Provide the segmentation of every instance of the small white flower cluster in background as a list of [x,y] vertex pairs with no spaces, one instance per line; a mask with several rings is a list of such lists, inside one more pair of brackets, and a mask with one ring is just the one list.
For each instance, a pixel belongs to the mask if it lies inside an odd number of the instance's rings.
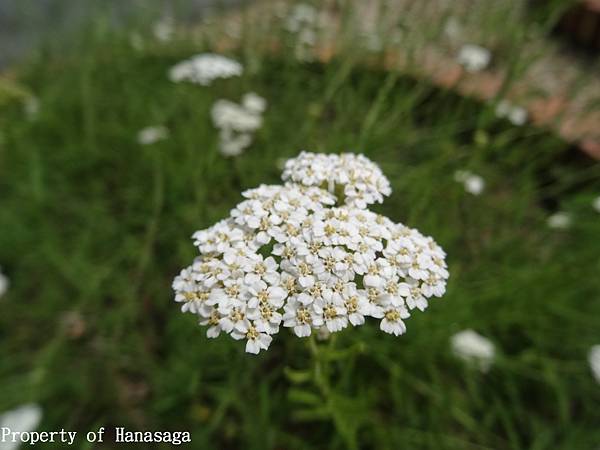
[[0,269],[0,298],[5,294],[8,289],[9,285],[9,280],[1,271],[1,267]]
[[501,118],[505,118],[509,120],[513,125],[520,126],[524,125],[527,121],[528,117],[528,114],[526,109],[522,107],[514,105],[506,100],[502,100],[496,105],[495,112],[497,117]]
[[593,209],[599,213],[600,213],[600,195],[593,200],[592,205]]
[[165,16],[153,25],[152,29],[152,33],[156,39],[160,42],[168,42],[172,40],[174,36],[175,32],[175,23],[174,19],[170,16]]
[[297,36],[295,51],[297,59],[304,61],[310,61],[313,57],[312,49],[316,44],[319,30],[322,26],[322,17],[317,9],[308,4],[301,3],[295,5],[287,17],[284,26],[287,31]]
[[487,48],[472,44],[464,44],[459,51],[457,59],[459,64],[463,66],[465,70],[471,73],[475,73],[484,70],[489,64],[491,60],[491,53]]
[[563,230],[570,228],[572,223],[572,218],[570,214],[566,212],[560,211],[550,215],[547,219],[547,223],[548,227],[552,229]]
[[480,176],[469,171],[465,170],[457,170],[454,174],[454,180],[457,182],[462,183],[466,192],[475,195],[480,195],[483,191],[485,187],[485,183],[484,179]]
[[[12,410],[0,414],[0,429],[4,428],[17,433],[29,433],[37,429],[42,417],[42,409],[36,404],[24,404]],[[5,450],[17,450],[22,442],[19,440],[7,440],[5,441],[0,441],[0,449]]]
[[459,20],[455,17],[451,16],[446,21],[444,24],[443,31],[445,35],[449,40],[454,41],[458,40],[464,32],[463,26]]
[[243,72],[243,68],[241,64],[234,60],[221,55],[209,53],[197,55],[181,62],[172,67],[169,71],[169,79],[174,82],[181,82],[185,81],[206,86],[210,85],[215,80],[221,78],[230,78],[236,76],[240,76]]
[[153,126],[147,127],[139,131],[137,136],[137,140],[139,144],[144,145],[150,145],[168,138],[169,132],[165,126],[159,125],[157,126]]
[[473,330],[468,329],[452,335],[451,342],[451,347],[454,354],[461,359],[475,365],[483,372],[487,372],[490,368],[495,358],[495,347],[491,341]]
[[254,93],[249,93],[243,96],[241,105],[227,100],[219,100],[215,102],[212,108],[211,113],[213,124],[220,130],[219,141],[220,152],[225,156],[239,156],[252,142],[254,133],[261,127],[263,122],[262,115],[265,110],[267,105],[265,99]]
[[363,209],[369,204],[383,202],[385,196],[389,196],[391,192],[390,183],[378,166],[363,155],[350,153],[336,154],[326,154],[303,152],[298,157],[288,160],[285,164],[282,177],[284,181],[290,181],[307,186],[317,186],[334,194],[339,187],[343,187],[344,204]]
[[593,375],[596,381],[600,384],[600,345],[595,345],[590,349],[588,358],[590,367]]
[[38,117],[40,110],[40,104],[39,100],[36,96],[32,95],[28,95],[23,102],[23,108],[26,118],[30,121],[35,121]]
[[[236,339],[246,340],[246,351],[254,354],[268,347],[281,326],[292,329],[298,337],[305,337],[324,328],[332,334],[350,326],[363,325],[367,316],[379,319],[381,330],[394,335],[403,334],[406,329],[404,321],[413,309],[424,310],[432,297],[444,295],[448,273],[444,252],[433,239],[360,206],[373,202],[390,193],[389,183],[375,164],[363,156],[335,155],[329,156],[304,153],[286,164],[284,179],[293,180],[283,185],[265,185],[243,192],[245,199],[232,210],[229,217],[192,236],[201,255],[174,279],[175,301],[182,303],[182,311],[198,314],[201,325],[208,326],[208,338],[225,333]],[[319,187],[324,181],[329,189],[334,185],[331,193]],[[357,193],[363,195],[360,203],[356,201]]]

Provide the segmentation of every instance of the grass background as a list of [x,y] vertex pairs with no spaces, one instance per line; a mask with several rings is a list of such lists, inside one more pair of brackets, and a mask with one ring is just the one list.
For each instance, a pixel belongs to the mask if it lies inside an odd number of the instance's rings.
[[[600,218],[589,204],[600,191],[599,166],[578,156],[569,146],[543,130],[513,126],[495,117],[492,107],[439,90],[424,81],[360,66],[352,55],[342,55],[327,65],[297,62],[290,51],[275,56],[245,47],[232,54],[247,67],[242,78],[219,81],[209,88],[169,82],[165,73],[174,62],[211,48],[210,38],[194,42],[184,38],[134,51],[127,35],[99,24],[77,35],[68,47],[47,49],[19,68],[10,84],[20,88],[2,101],[0,116],[0,263],[12,286],[0,305],[0,411],[27,401],[39,402],[46,412],[40,429],[93,430],[100,426],[123,426],[138,430],[190,430],[194,448],[294,449],[380,448],[483,449],[592,449],[600,443],[600,389],[588,369],[587,354],[600,332]],[[208,341],[193,316],[180,314],[169,287],[173,277],[196,255],[189,235],[224,217],[241,199],[240,190],[279,181],[281,159],[296,155],[301,149],[325,152],[357,151],[377,162],[392,182],[393,195],[376,210],[433,236],[447,251],[451,275],[447,295],[407,321],[408,333],[398,339],[382,333],[374,323],[338,334],[336,346],[354,349],[348,358],[330,362],[335,389],[326,407],[301,372],[310,366],[307,344],[283,329],[268,352],[255,357],[244,353],[243,345],[226,337]],[[236,160],[223,159],[218,152],[218,136],[209,119],[211,103],[220,98],[238,100],[250,90],[269,100],[264,124],[251,148]],[[492,339],[499,356],[487,375],[465,365],[449,354],[449,336],[469,327]],[[487,190],[479,197],[468,195],[452,178],[456,169],[469,169],[485,177]],[[170,129],[169,140],[141,147],[135,139],[139,129],[161,123]],[[545,218],[558,208],[573,213],[574,226],[568,231],[549,230]],[[41,102],[36,120],[26,119],[20,92],[33,92]]]

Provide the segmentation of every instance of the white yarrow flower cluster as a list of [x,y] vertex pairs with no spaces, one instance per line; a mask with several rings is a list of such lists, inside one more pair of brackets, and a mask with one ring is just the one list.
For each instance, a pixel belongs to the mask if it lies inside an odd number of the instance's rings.
[[[36,404],[31,403],[29,404],[24,404],[12,410],[0,414],[0,429],[8,429],[12,432],[22,433],[24,435],[33,431],[36,430],[42,418],[42,410],[40,406]],[[10,438],[5,441],[0,441],[0,449],[5,450],[15,450],[19,448],[21,444],[21,440],[18,439],[14,441]]]
[[383,202],[385,196],[389,196],[391,192],[390,184],[379,167],[364,156],[351,153],[335,154],[318,154],[306,152],[302,152],[298,157],[288,160],[285,165],[282,177],[284,181],[290,181],[307,186],[316,186],[327,190],[331,193],[339,194],[344,197],[344,204],[362,209],[366,208],[370,204]]
[[496,116],[500,118],[505,118],[509,120],[513,125],[520,126],[524,125],[527,121],[528,115],[527,110],[524,108],[513,104],[506,100],[502,100],[496,105],[495,112]]
[[266,100],[255,93],[249,93],[243,96],[241,105],[227,100],[218,100],[212,107],[211,114],[214,125],[220,130],[219,139],[220,152],[225,156],[237,156],[242,153],[245,149],[251,145],[254,133],[261,127],[263,122],[262,115],[266,108]]
[[491,52],[487,49],[478,45],[470,44],[466,44],[460,48],[457,58],[459,64],[462,65],[467,72],[474,73],[484,70],[489,64],[491,60]]
[[26,118],[30,121],[35,121],[39,115],[40,109],[40,101],[36,96],[32,95],[28,95],[23,101],[23,108]]
[[295,5],[291,10],[284,24],[285,29],[296,36],[295,49],[294,49],[296,57],[302,61],[309,61],[313,59],[313,48],[317,42],[319,33],[324,20],[324,16],[320,14],[318,10],[309,4],[300,3]]
[[588,357],[590,368],[595,379],[600,384],[600,345],[595,345],[590,349]]
[[150,145],[168,138],[169,132],[165,126],[159,125],[157,126],[152,126],[144,128],[138,132],[137,136],[137,140],[140,145]]
[[600,213],[600,196],[598,196],[592,201],[592,205],[593,209],[599,213]]
[[172,40],[174,36],[175,32],[175,22],[173,18],[168,16],[162,18],[152,26],[152,32],[155,38],[160,42],[168,42]]
[[461,359],[469,363],[475,364],[482,372],[486,372],[490,369],[495,357],[495,348],[493,344],[490,340],[471,329],[467,329],[452,336],[451,341],[451,347],[454,354]]
[[[353,184],[386,187],[389,195],[389,183],[377,179],[383,176],[373,163],[363,156],[332,156],[303,154],[287,163],[284,178],[292,181],[282,185],[265,185],[243,192],[245,200],[232,209],[229,217],[206,229],[192,235],[200,254],[190,266],[182,270],[173,283],[175,301],[181,303],[182,311],[197,314],[201,325],[208,326],[207,337],[215,337],[225,332],[235,339],[246,340],[246,351],[252,353],[267,349],[282,326],[291,329],[299,337],[306,337],[321,330],[333,333],[348,327],[363,325],[367,317],[378,319],[382,330],[395,336],[406,332],[405,321],[414,309],[425,310],[430,299],[444,295],[448,275],[444,251],[429,237],[358,205],[352,197],[341,198],[321,188],[317,177],[307,178],[306,165],[299,163],[309,160],[320,161],[323,156],[329,161],[343,160],[347,163],[335,166],[340,173],[330,172],[326,179],[339,184],[341,192],[356,193],[357,186],[346,189]],[[378,197],[368,189],[361,188],[373,203]]]
[[454,174],[454,180],[459,183],[463,184],[465,191],[473,195],[480,195],[485,188],[485,180],[480,176],[469,171],[465,170],[457,170]]
[[9,285],[9,280],[1,271],[1,267],[0,269],[0,298],[5,294],[8,289]]
[[550,215],[547,219],[547,224],[549,228],[559,230],[564,230],[570,228],[572,224],[572,216],[568,212],[560,211]]
[[169,79],[174,82],[181,82],[185,81],[206,86],[210,85],[215,80],[221,78],[230,78],[236,76],[240,76],[243,72],[243,68],[241,64],[234,60],[221,55],[215,54],[207,53],[197,55],[181,62],[172,67],[169,71]]

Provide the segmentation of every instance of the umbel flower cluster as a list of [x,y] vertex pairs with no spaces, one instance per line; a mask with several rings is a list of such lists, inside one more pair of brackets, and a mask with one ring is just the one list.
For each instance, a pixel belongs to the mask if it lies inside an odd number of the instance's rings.
[[263,120],[262,115],[267,107],[266,100],[255,93],[251,92],[244,95],[242,99],[242,103],[238,104],[231,101],[222,99],[215,102],[211,110],[211,114],[214,125],[219,129],[219,149],[222,154],[227,157],[238,156],[248,147],[252,144],[255,132],[262,126]]
[[236,61],[221,55],[208,53],[200,54],[178,63],[169,70],[169,79],[173,82],[189,82],[206,86],[210,85],[215,80],[221,78],[230,78],[236,76],[240,76],[243,72],[243,66]]
[[367,317],[378,319],[381,330],[394,335],[403,334],[406,329],[404,321],[414,309],[425,310],[431,297],[440,297],[444,294],[448,273],[443,250],[433,239],[366,208],[369,204],[382,201],[391,191],[389,183],[379,168],[364,156],[351,154],[333,155],[303,153],[286,163],[283,177],[284,185],[265,185],[243,192],[245,200],[232,209],[229,217],[204,230],[192,235],[200,254],[190,266],[182,270],[173,283],[176,301],[182,303],[182,311],[198,314],[201,325],[208,326],[207,336],[213,338],[224,332],[235,339],[246,340],[246,352],[254,353],[267,348],[282,326],[291,329],[298,337],[306,337],[324,327],[330,332],[337,332],[349,326],[363,325]]

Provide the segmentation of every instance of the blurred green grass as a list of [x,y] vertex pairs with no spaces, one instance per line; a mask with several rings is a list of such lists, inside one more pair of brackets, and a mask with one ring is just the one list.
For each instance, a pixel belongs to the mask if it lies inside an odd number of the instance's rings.
[[[584,449],[600,443],[600,392],[586,361],[589,346],[597,343],[600,326],[600,219],[589,203],[600,190],[598,165],[576,158],[567,145],[541,129],[513,127],[495,117],[492,107],[437,89],[423,81],[361,67],[351,58],[334,60],[330,65],[302,64],[284,54],[277,57],[245,52],[236,55],[248,68],[242,78],[216,82],[209,88],[168,82],[166,71],[174,63],[206,48],[186,41],[134,51],[123,34],[89,32],[73,50],[46,52],[20,69],[18,80],[40,98],[40,113],[34,121],[27,120],[17,99],[5,102],[0,113],[0,263],[12,282],[0,316],[0,411],[26,401],[40,402],[46,411],[41,429],[72,429],[87,431],[102,426],[126,426],[132,429],[192,430],[193,448],[296,449],[345,449],[350,435],[358,448],[510,449]],[[279,183],[279,162],[303,149],[324,152],[358,151],[380,164],[395,190],[378,211],[435,237],[448,253],[451,276],[447,295],[407,321],[408,333],[399,339],[381,333],[375,324],[343,331],[336,339],[341,348],[359,343],[364,350],[343,363],[335,363],[334,418],[304,420],[308,400],[285,374],[284,368],[301,369],[309,365],[306,344],[283,329],[269,351],[257,357],[246,355],[241,344],[224,337],[208,341],[192,315],[180,315],[169,286],[175,274],[196,255],[188,236],[220,219],[241,199],[240,191],[264,183]],[[255,91],[269,101],[264,124],[251,148],[235,161],[222,158],[209,114],[212,103],[219,98],[238,100],[244,92]],[[466,366],[449,354],[449,336],[465,328],[474,328],[494,341],[499,357],[487,375]],[[479,197],[468,195],[453,179],[454,170],[466,168],[484,176],[487,190]],[[140,146],[135,139],[139,129],[161,123],[170,129],[169,139],[150,146]],[[545,226],[549,207],[570,210],[575,222],[569,231],[552,231]],[[85,322],[85,333],[75,337],[66,320],[74,311]]]

